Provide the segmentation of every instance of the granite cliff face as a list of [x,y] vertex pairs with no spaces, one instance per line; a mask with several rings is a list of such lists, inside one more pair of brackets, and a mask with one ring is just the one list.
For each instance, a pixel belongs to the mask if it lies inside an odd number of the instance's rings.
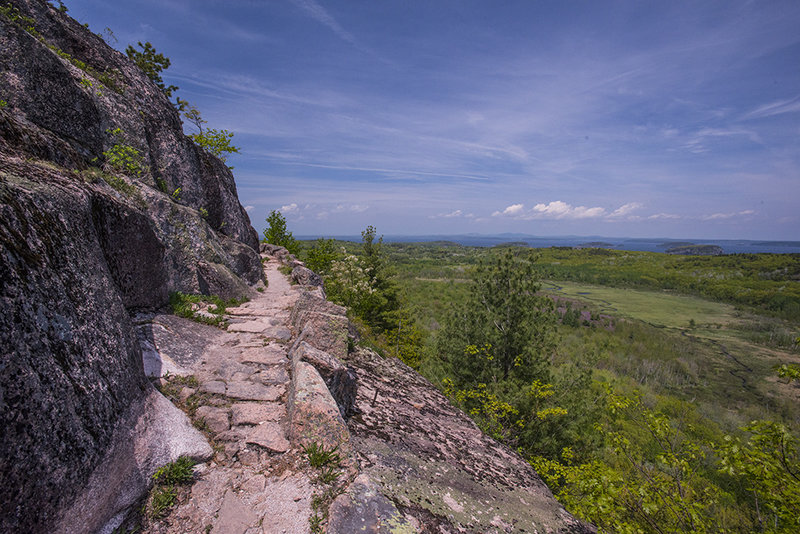
[[[164,95],[132,62],[73,20],[41,0],[15,0],[0,15],[0,129],[0,325],[0,476],[0,532],[49,532],[63,522],[63,511],[80,504],[88,487],[146,486],[151,470],[183,453],[201,456],[211,452],[177,409],[160,404],[142,369],[142,356],[130,312],[167,305],[169,292],[212,293],[225,297],[246,296],[263,277],[257,251],[257,236],[238,200],[232,174],[222,162],[199,149],[183,134],[179,115]],[[120,141],[124,132],[124,142],[141,153],[144,173],[101,172],[105,152]],[[119,441],[136,442],[127,430],[136,427],[154,441],[147,451],[117,450]],[[100,528],[119,503],[109,502],[107,510],[90,510],[80,519],[87,530]],[[116,472],[104,483],[97,466],[115,466]],[[166,193],[181,188],[178,201]],[[112,450],[119,461],[108,463]],[[143,420],[145,405],[152,410]]]

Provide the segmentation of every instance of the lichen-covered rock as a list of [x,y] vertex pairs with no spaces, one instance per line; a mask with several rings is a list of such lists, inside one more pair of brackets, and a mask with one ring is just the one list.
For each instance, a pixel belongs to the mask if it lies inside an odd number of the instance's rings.
[[469,418],[451,405],[445,397],[421,376],[396,359],[385,359],[365,348],[350,354],[347,362],[355,371],[359,385],[357,400],[358,413],[348,421],[352,445],[362,470],[379,487],[382,494],[394,503],[405,518],[414,518],[427,532],[540,533],[587,533],[595,531],[568,514],[537,475],[531,466],[515,453],[481,432]]
[[417,522],[412,518],[405,517],[401,514],[393,503],[380,492],[380,488],[365,475],[361,474],[353,481],[346,492],[336,498],[331,505],[329,511],[329,521],[327,530],[328,534],[350,534],[356,532],[361,532],[379,534],[413,534],[421,532]]

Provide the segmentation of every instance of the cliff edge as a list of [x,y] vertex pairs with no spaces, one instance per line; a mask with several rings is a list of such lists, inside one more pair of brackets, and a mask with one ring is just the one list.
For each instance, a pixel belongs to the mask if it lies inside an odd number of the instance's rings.
[[[41,0],[15,0],[0,9],[0,308],[0,475],[0,532],[51,532],[72,519],[85,531],[99,530],[111,516],[140,497],[156,468],[183,453],[200,459],[211,454],[210,447],[184,416],[155,391],[143,373],[141,349],[131,317],[135,311],[165,307],[171,292],[218,294],[226,298],[247,296],[263,278],[257,248],[257,236],[237,198],[234,180],[225,164],[196,147],[183,133],[178,114],[163,93],[136,66],[68,16]],[[114,165],[112,154],[136,154],[133,166]],[[108,495],[102,503],[87,497],[91,492],[96,496]]]

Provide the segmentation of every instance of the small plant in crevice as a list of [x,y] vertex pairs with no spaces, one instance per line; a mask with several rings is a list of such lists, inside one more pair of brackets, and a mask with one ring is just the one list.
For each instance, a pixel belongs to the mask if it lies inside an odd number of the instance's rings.
[[157,177],[155,181],[157,187],[162,193],[167,194],[168,194],[168,187],[166,182],[163,178]]
[[342,459],[338,452],[338,445],[326,450],[324,443],[312,442],[302,447],[311,467],[317,469],[318,474],[314,482],[322,485],[324,489],[321,494],[316,494],[312,497],[311,506],[313,514],[309,519],[309,525],[312,532],[317,533],[324,532],[324,525],[328,517],[328,508],[335,498],[342,490],[341,485],[335,485],[341,475],[341,465]]
[[207,219],[209,215],[209,212],[203,207],[199,207],[198,210],[199,214],[205,219]]
[[180,196],[182,192],[182,188],[178,187],[173,192],[171,196],[173,201],[177,203],[181,202],[181,198]]
[[149,514],[151,518],[156,519],[163,518],[167,513],[177,502],[177,492],[175,488],[167,486],[169,487],[157,487],[153,489],[149,502]]
[[315,512],[309,519],[309,523],[310,529],[313,534],[320,534],[325,531],[323,529],[323,524],[324,518]]
[[193,479],[193,474],[192,469],[195,463],[190,457],[182,456],[176,460],[163,466],[156,471],[152,477],[155,482],[159,484],[166,485],[189,484]]
[[329,466],[321,468],[317,481],[323,484],[331,484],[336,482],[341,474],[337,466]]
[[[193,295],[180,292],[175,292],[170,294],[169,300],[172,311],[175,315],[213,326],[217,326],[224,329],[228,324],[224,316],[228,307],[232,307],[237,306],[247,301],[247,298],[237,299],[230,299],[226,301],[215,295]],[[205,310],[200,310],[205,306]]]
[[327,466],[336,466],[338,467],[341,462],[341,458],[337,451],[338,451],[338,445],[330,449],[326,450],[324,444],[313,442],[303,447],[303,450],[306,455],[310,465],[315,468],[321,468]]
[[105,182],[114,189],[120,193],[135,200],[142,208],[146,208],[147,205],[138,188],[134,185],[129,183],[124,179],[118,176],[106,172],[95,167],[90,168],[79,172],[82,179],[88,183],[97,183],[101,180]]
[[139,177],[150,169],[144,164],[144,158],[140,152],[135,148],[126,143],[124,132],[119,128],[107,131],[114,139],[115,144],[108,150],[103,152],[105,160],[104,166],[109,172],[114,171],[131,176]]
[[145,515],[152,520],[160,519],[166,516],[171,508],[178,503],[178,490],[180,486],[190,485],[193,481],[193,467],[195,463],[190,457],[182,456],[176,460],[161,467],[152,476],[154,484],[149,497],[144,507]]

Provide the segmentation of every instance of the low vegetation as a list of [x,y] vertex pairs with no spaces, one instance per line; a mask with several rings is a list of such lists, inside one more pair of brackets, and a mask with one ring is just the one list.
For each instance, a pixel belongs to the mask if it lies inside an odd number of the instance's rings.
[[228,307],[232,307],[237,306],[247,301],[247,299],[231,299],[226,301],[214,295],[207,295],[187,294],[180,292],[174,292],[170,294],[169,301],[172,312],[176,315],[202,323],[223,328],[227,328],[227,322],[225,316]]
[[[702,257],[596,250],[543,249],[536,252],[517,247],[478,249],[449,243],[385,245],[379,241],[381,270],[396,304],[389,312],[364,305],[377,291],[367,277],[369,235],[360,244],[320,240],[303,244],[302,257],[324,276],[331,298],[350,306],[350,315],[368,333],[366,341],[386,355],[408,359],[486,431],[527,458],[571,512],[592,522],[603,532],[797,532],[800,478],[797,437],[800,424],[799,317],[791,304],[798,291],[798,256],[769,254]],[[411,359],[393,347],[391,334],[401,331],[383,318],[406,317],[409,330],[418,330]]]
[[150,520],[156,520],[165,517],[178,501],[179,486],[190,485],[193,481],[193,471],[194,461],[188,457],[182,456],[175,461],[165,465],[158,469],[152,477],[154,484],[144,508],[144,515]]
[[341,487],[335,485],[341,474],[341,458],[337,451],[338,445],[328,450],[322,443],[312,442],[303,447],[310,466],[318,472],[314,482],[321,487],[312,497],[311,507],[313,513],[309,519],[310,531],[315,534],[324,532],[324,526],[328,516],[328,510],[332,501],[341,491]]
[[106,131],[114,139],[114,143],[111,148],[103,152],[104,162],[104,168],[109,172],[116,172],[131,176],[139,177],[144,173],[149,172],[149,168],[145,164],[141,152],[126,142],[124,132],[119,128]]

